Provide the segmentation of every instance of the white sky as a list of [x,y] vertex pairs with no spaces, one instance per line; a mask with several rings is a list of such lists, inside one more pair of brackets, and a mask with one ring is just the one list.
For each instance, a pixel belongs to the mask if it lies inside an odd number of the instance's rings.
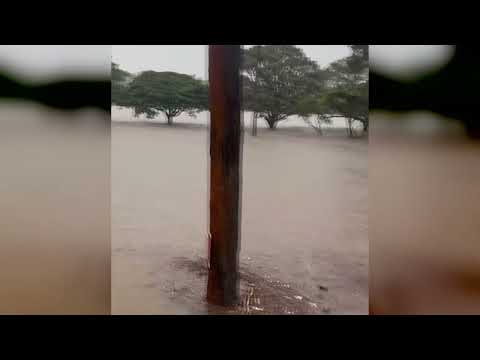
[[[132,73],[137,73],[148,70],[161,71],[171,71],[193,75],[198,78],[206,79],[207,67],[207,50],[206,45],[114,45],[112,48],[112,57],[113,61],[119,64],[121,68]],[[297,45],[312,59],[319,63],[320,66],[325,66],[334,61],[347,56],[351,53],[350,49],[345,45]]]
[[93,76],[104,76],[110,73],[111,45],[0,45],[0,71],[12,73],[28,80],[41,81],[70,75]]

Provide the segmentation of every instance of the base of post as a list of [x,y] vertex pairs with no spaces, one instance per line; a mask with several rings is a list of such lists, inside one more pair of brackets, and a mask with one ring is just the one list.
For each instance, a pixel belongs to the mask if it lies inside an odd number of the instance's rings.
[[234,274],[235,279],[227,279],[224,277],[219,275],[217,272],[210,270],[208,274],[207,293],[207,301],[209,304],[221,306],[234,306],[240,304],[239,297],[239,289],[237,277]]

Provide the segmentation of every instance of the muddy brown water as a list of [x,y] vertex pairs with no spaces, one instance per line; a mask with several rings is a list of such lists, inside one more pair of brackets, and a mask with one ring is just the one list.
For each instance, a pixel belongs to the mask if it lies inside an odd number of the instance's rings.
[[244,136],[243,161],[242,225],[240,263],[242,303],[238,308],[228,309],[208,306],[205,301],[208,217],[208,130],[203,127],[176,126],[170,127],[160,124],[120,124],[112,122],[112,194],[112,313],[117,314],[225,314],[364,314],[368,312],[368,201],[367,139],[347,139],[343,131],[320,137],[309,129],[260,130],[258,137]]

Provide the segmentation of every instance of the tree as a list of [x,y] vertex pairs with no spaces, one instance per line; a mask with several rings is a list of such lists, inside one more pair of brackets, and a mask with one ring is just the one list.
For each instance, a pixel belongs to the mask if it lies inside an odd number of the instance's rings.
[[[351,55],[345,58],[332,63],[326,70],[321,79],[322,83],[322,89],[320,93],[314,92],[299,102],[298,113],[302,117],[319,132],[322,133],[321,128],[322,123],[330,121],[336,117],[346,118],[349,136],[353,136],[353,132],[352,125],[354,120],[360,121],[363,125],[365,131],[368,131],[368,111],[369,107],[368,100],[368,45],[349,45],[352,51]],[[313,114],[316,120],[316,124],[309,120]]]
[[325,101],[328,107],[330,115],[325,115],[325,117],[342,117],[346,118],[348,131],[350,136],[354,136],[352,127],[354,119],[361,122],[365,131],[368,131],[368,114],[369,110],[368,97],[368,84],[359,84],[358,86],[344,87],[337,89],[325,95],[326,99]]
[[112,62],[111,67],[112,67],[111,72],[111,78],[112,82],[121,83],[127,82],[132,76],[133,75],[126,71],[121,69],[118,64]]
[[134,109],[136,116],[144,114],[149,118],[153,118],[160,112],[166,116],[168,125],[172,125],[174,118],[184,112],[188,112],[191,115],[208,108],[208,91],[206,83],[194,78],[193,76],[171,72],[165,72],[145,71],[136,77],[128,86],[128,95],[129,101]]
[[360,121],[363,125],[364,131],[368,131],[368,114],[369,110],[368,97],[369,58],[368,53],[368,45],[349,45],[352,51],[350,56],[333,63],[329,68],[332,75],[334,90],[327,94],[328,98],[327,102],[336,114],[346,118],[348,123],[349,135],[353,136],[352,124],[353,120]]
[[111,75],[111,101],[112,105],[123,106],[129,106],[130,104],[127,89],[128,91],[128,83],[133,79],[133,75],[121,69],[118,64],[112,62]]
[[[314,94],[302,100],[298,103],[297,112],[299,116],[321,135],[323,135],[322,124],[332,123],[332,118],[330,115],[333,111],[330,106],[328,96],[325,90],[322,95]],[[310,119],[313,115],[314,120]]]
[[289,116],[296,113],[298,102],[313,90],[318,83],[319,70],[317,64],[306,56],[302,50],[292,45],[257,45],[243,51],[243,56],[242,70],[244,89],[243,108],[252,111],[259,117],[265,119],[270,129],[275,129],[279,121],[285,120]]

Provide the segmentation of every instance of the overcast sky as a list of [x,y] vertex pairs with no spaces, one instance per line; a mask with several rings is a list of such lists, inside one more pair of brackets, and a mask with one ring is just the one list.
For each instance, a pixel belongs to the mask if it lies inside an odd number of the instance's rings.
[[[206,45],[114,45],[112,49],[112,57],[113,61],[119,64],[121,68],[132,73],[136,73],[147,70],[162,71],[171,71],[193,75],[198,78],[206,79],[207,57]],[[349,55],[351,52],[346,45],[297,45],[312,59],[318,62],[320,66],[325,66],[334,61]]]
[[110,74],[111,45],[0,45],[0,71],[13,73],[28,80],[40,81],[72,75],[91,76],[96,76],[100,75],[105,76]]

